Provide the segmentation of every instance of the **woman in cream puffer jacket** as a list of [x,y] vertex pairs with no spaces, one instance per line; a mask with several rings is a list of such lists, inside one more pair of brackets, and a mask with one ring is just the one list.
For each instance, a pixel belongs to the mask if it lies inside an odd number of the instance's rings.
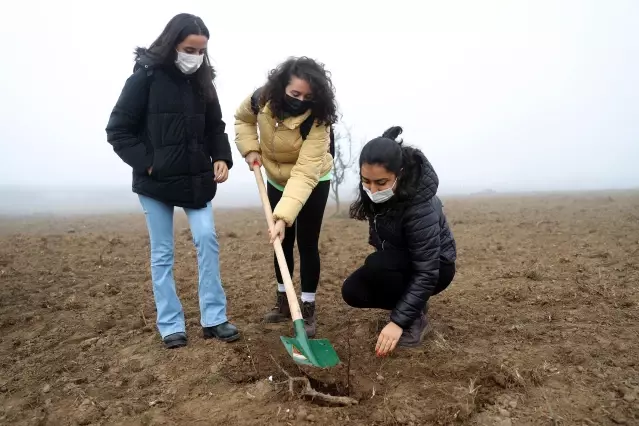
[[[337,120],[337,110],[333,86],[329,74],[320,63],[305,57],[289,59],[270,72],[267,83],[242,102],[235,115],[236,146],[252,170],[255,161],[264,166],[267,178],[267,192],[273,211],[275,227],[270,239],[281,238],[289,272],[293,273],[293,250],[296,236],[301,264],[302,309],[307,333],[310,337],[314,336],[316,327],[315,298],[320,272],[320,260],[318,244],[323,217],[330,190],[330,181],[332,177],[333,159],[329,151],[331,136],[331,127]],[[275,271],[278,282],[276,305],[265,317],[265,321],[270,323],[286,321],[291,317],[277,260],[274,256]]]

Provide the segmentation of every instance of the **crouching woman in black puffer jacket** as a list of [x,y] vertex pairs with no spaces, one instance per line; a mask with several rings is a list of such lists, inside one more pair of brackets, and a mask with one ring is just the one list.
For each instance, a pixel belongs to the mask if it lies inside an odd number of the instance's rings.
[[383,356],[394,350],[396,346],[413,347],[421,344],[427,325],[426,313],[428,300],[448,287],[455,275],[456,243],[444,214],[442,203],[436,194],[439,180],[431,164],[420,150],[402,145],[396,139],[402,131],[401,127],[391,127],[381,136],[370,141],[363,147],[359,161],[361,181],[358,199],[351,205],[350,214],[352,218],[369,221],[369,243],[377,250],[368,256],[364,264],[345,280],[342,290],[343,298],[348,305],[358,308],[374,308],[390,310],[390,321],[380,333],[376,346],[377,356]]

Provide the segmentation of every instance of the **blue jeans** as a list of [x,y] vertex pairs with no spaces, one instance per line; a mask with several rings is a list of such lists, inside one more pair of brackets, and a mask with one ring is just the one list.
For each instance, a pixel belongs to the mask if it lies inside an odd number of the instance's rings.
[[[176,292],[176,287],[173,275],[174,251],[173,206],[139,194],[139,199],[145,213],[151,248],[151,270],[154,296],[157,313],[157,326],[162,338],[177,332],[185,332],[185,321],[183,309]],[[222,286],[219,268],[219,246],[215,230],[212,206],[210,201],[204,209],[184,209],[187,216],[197,253],[199,276],[199,285],[198,289],[201,318],[200,322],[203,327],[215,326],[226,322],[226,296]]]

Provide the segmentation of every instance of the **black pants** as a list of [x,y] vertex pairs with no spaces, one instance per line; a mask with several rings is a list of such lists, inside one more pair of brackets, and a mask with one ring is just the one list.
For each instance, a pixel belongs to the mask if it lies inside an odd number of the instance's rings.
[[[319,283],[320,271],[319,238],[324,214],[330,190],[330,181],[321,181],[315,188],[302,208],[293,226],[286,228],[284,241],[282,243],[284,253],[290,274],[293,275],[294,265],[294,255],[293,251],[296,238],[300,259],[300,272],[302,292],[315,293]],[[266,188],[270,204],[273,210],[284,194],[269,183]],[[274,262],[278,284],[283,282],[276,256]]]
[[[410,279],[410,263],[406,254],[398,251],[377,251],[368,256],[364,265],[351,274],[345,281],[342,288],[342,295],[345,302],[352,307],[361,308],[372,308],[390,310],[394,309],[399,299],[403,296]],[[456,271],[455,264],[440,262],[439,280],[433,293],[434,296],[446,289],[452,281]]]

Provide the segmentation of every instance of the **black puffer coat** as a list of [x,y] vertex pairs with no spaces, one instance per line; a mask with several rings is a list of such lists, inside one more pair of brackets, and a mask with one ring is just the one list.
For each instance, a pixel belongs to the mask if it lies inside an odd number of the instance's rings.
[[[133,73],[127,80],[106,127],[107,139],[119,157],[133,169],[133,192],[156,199],[171,205],[188,208],[202,208],[215,197],[217,185],[214,180],[213,163],[217,161],[226,161],[229,170],[232,166],[232,155],[218,99],[207,102],[199,95],[195,76],[184,74],[173,65],[153,65],[144,54],[144,49],[139,49]],[[146,172],[149,167],[153,167],[151,175]]]
[[419,151],[415,151],[416,160],[421,166],[421,177],[417,193],[412,199],[397,203],[391,202],[380,205],[379,212],[369,219],[370,244],[378,250],[397,250],[405,252],[410,261],[411,277],[404,295],[397,303],[391,314],[391,321],[404,328],[408,327],[419,315],[438,282],[440,262],[454,263],[456,259],[456,243],[444,214],[442,202],[436,195],[439,181],[434,169],[424,155]]

